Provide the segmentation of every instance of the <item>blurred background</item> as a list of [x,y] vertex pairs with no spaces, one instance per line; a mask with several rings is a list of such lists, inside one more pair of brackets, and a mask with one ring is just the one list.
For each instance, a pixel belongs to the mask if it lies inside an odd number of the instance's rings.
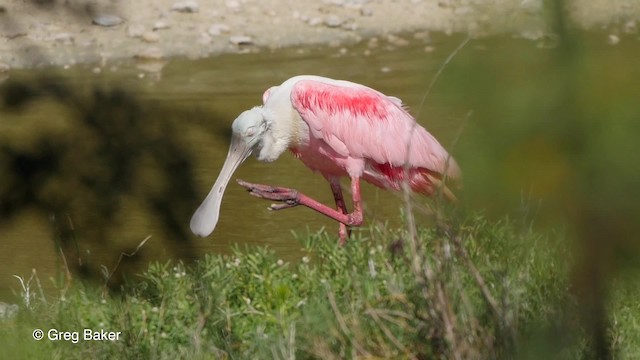
[[[410,32],[393,37],[378,37],[345,46],[313,46],[220,55],[198,60],[121,61],[97,71],[94,65],[78,65],[67,68],[13,70],[0,82],[0,300],[14,303],[15,275],[28,276],[34,268],[49,289],[68,267],[75,277],[104,281],[104,268],[113,269],[122,253],[132,253],[145,238],[151,236],[133,257],[125,257],[108,284],[117,290],[119,283],[146,268],[150,261],[177,258],[194,261],[207,253],[225,253],[234,245],[268,244],[286,259],[298,257],[300,245],[293,232],[303,235],[324,227],[330,232],[337,231],[337,225],[306,209],[268,213],[268,203],[249,196],[238,186],[231,184],[224,198],[219,225],[211,238],[199,239],[188,231],[189,218],[213,184],[227,152],[231,123],[240,112],[260,103],[262,91],[297,74],[317,74],[361,83],[402,99],[416,117],[457,159],[464,172],[463,207],[498,220],[506,215],[542,232],[565,232],[575,255],[571,283],[587,330],[594,333],[596,353],[606,354],[607,300],[614,285],[636,275],[640,257],[639,226],[640,170],[636,140],[640,130],[640,37],[636,25],[639,14],[630,13],[602,27],[578,31],[561,2],[549,1],[542,5],[544,33],[500,33],[467,39],[467,35],[426,34]],[[271,165],[248,160],[233,177],[249,181],[293,187],[325,203],[333,203],[328,184],[288,154]],[[400,196],[367,185],[364,190],[367,223],[392,227],[402,226]],[[448,57],[463,43],[453,58]]]

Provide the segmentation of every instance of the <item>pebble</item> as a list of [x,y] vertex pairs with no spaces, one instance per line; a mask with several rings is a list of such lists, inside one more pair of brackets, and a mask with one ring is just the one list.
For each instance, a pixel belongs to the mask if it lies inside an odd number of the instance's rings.
[[609,45],[615,45],[619,43],[620,42],[620,38],[618,36],[614,34],[610,34],[608,37],[608,41],[607,41]]
[[159,20],[155,22],[154,25],[152,29],[155,31],[160,30],[167,29],[171,27],[170,24],[163,20]]
[[343,29],[352,31],[356,31],[358,29],[358,25],[356,23],[350,22],[352,23],[344,23],[342,26]]
[[324,20],[324,24],[328,27],[332,28],[341,26],[344,22],[344,20],[339,17],[335,15],[331,15]]
[[467,6],[462,6],[455,8],[454,13],[455,15],[462,16],[469,15],[473,13],[473,9],[471,7]]
[[119,16],[111,14],[101,14],[94,16],[92,19],[92,24],[106,27],[110,27],[118,25],[124,22],[124,19]]
[[65,45],[71,45],[74,41],[74,36],[70,33],[58,33],[53,36],[52,39],[53,40],[57,42],[61,43]]
[[632,20],[628,20],[624,25],[624,31],[627,33],[635,33],[637,30],[637,26],[636,21]]
[[543,38],[544,34],[542,30],[536,29],[538,30],[526,30],[519,33],[520,37],[521,37],[528,40],[539,40]]
[[135,58],[139,60],[160,60],[164,58],[164,54],[161,49],[160,49],[156,47],[151,47],[142,50],[135,54],[134,57]]
[[159,34],[155,32],[151,31],[146,31],[148,32],[144,32],[141,37],[143,41],[150,43],[152,43],[159,42],[161,38]]
[[429,32],[427,31],[418,31],[413,34],[413,38],[417,40],[422,40],[428,42],[432,41],[431,40],[431,36]]
[[195,1],[178,1],[172,5],[171,10],[174,11],[186,13],[195,13],[199,12],[199,4]]
[[357,24],[353,22],[351,23],[346,23],[342,24],[342,28],[346,30],[353,31],[359,30],[358,29],[358,24]]
[[148,73],[160,73],[164,67],[168,62],[164,60],[159,60],[157,61],[146,61],[138,63],[135,65],[137,69],[144,71]]
[[216,23],[211,25],[207,31],[208,34],[212,36],[218,36],[222,34],[223,33],[228,33],[230,30],[229,26],[220,23]]
[[409,44],[409,41],[403,38],[396,35],[388,35],[387,37],[387,41],[393,45],[398,46],[405,46]]
[[205,33],[201,33],[199,39],[198,37],[197,43],[203,45],[207,45],[211,43],[213,39],[212,38],[209,34]]
[[323,2],[328,4],[349,8],[359,7],[364,5],[370,2],[370,0],[324,0]]
[[4,26],[6,24],[3,24],[3,26],[0,30],[0,35],[9,39],[12,39],[27,35],[26,31],[22,29],[14,27],[8,27],[8,28]]
[[368,17],[373,15],[373,11],[372,9],[367,7],[364,7],[360,9],[360,13],[362,16],[366,16]]
[[310,26],[316,26],[320,25],[323,21],[322,18],[318,17],[312,17],[314,18],[309,18],[307,22]]
[[253,40],[250,36],[242,35],[234,35],[230,36],[229,41],[231,44],[238,45],[248,45],[253,44]]
[[371,37],[373,38],[370,38],[367,44],[368,48],[374,48],[378,47],[379,43],[379,39],[375,37]]
[[225,1],[225,6],[228,8],[232,9],[236,9],[240,7],[240,5],[239,1],[233,0],[229,0]]
[[144,26],[140,24],[131,24],[126,28],[127,36],[134,38],[140,37],[144,34],[145,30]]

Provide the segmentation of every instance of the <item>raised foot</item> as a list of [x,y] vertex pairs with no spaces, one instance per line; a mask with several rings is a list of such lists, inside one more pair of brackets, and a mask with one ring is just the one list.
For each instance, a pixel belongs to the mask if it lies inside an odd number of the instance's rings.
[[299,201],[299,194],[297,190],[260,184],[254,184],[238,179],[237,181],[239,185],[243,187],[248,191],[250,195],[269,200],[282,202],[282,204],[272,204],[268,209],[275,210],[279,210],[294,207],[300,204]]

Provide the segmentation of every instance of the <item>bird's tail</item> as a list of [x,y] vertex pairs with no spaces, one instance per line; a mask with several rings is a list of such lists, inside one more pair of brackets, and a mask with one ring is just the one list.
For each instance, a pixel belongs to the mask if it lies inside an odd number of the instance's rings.
[[435,190],[434,194],[440,194],[451,203],[456,204],[458,201],[457,197],[448,185],[452,185],[459,189],[461,188],[460,184],[455,179],[444,177],[440,174],[427,170],[424,175],[432,185],[432,191]]

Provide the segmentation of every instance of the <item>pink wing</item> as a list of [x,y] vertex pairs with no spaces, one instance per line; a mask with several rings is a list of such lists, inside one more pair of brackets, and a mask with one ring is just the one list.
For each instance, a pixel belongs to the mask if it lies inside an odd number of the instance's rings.
[[458,166],[436,139],[414,120],[403,107],[399,99],[387,96],[370,88],[355,84],[344,86],[312,80],[300,80],[293,87],[291,94],[292,104],[309,126],[311,134],[314,138],[321,139],[340,155],[363,159],[376,167],[378,172],[388,177],[400,177],[404,164],[408,163],[413,170],[425,169],[440,176],[444,175],[456,179],[461,175]]

